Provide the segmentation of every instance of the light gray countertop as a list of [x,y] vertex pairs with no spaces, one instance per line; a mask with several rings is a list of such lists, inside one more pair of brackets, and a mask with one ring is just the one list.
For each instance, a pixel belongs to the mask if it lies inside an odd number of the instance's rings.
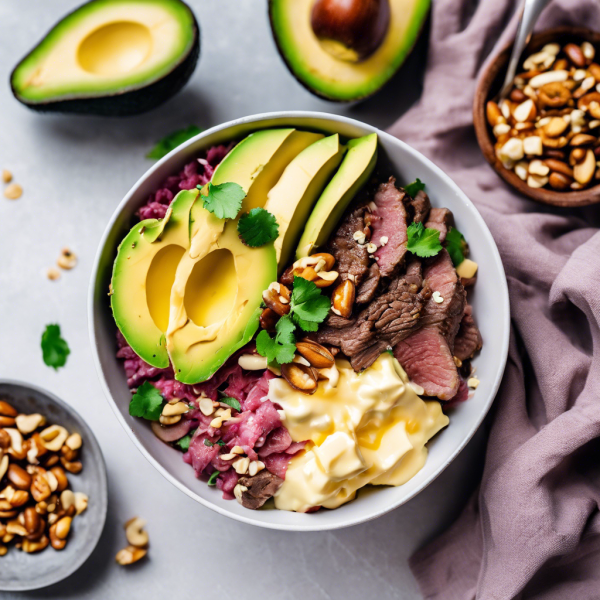
[[[374,522],[335,532],[298,534],[264,530],[234,522],[195,503],[164,480],[140,454],[119,425],[101,391],[90,351],[86,306],[91,267],[102,232],[115,207],[138,177],[152,164],[144,156],[153,143],[167,133],[194,123],[203,128],[246,115],[275,110],[304,109],[341,113],[384,128],[391,124],[419,94],[419,73],[424,63],[423,42],[407,65],[383,92],[357,107],[334,105],[315,98],[295,81],[278,56],[270,33],[265,0],[197,0],[190,2],[202,27],[201,59],[190,83],[177,97],[153,112],[134,118],[116,119],[34,114],[11,97],[7,79],[13,66],[61,16],[78,5],[77,0],[3,0],[0,4],[0,167],[10,169],[25,191],[18,202],[0,198],[0,377],[19,379],[45,387],[76,407],[96,433],[107,460],[109,483],[109,515],[103,538],[88,562],[73,576],[52,588],[28,594],[0,594],[2,598],[110,599],[214,597],[224,599],[368,598],[413,600],[421,597],[406,562],[412,552],[453,520],[471,491],[481,467],[484,437],[481,430],[458,458],[427,490],[404,506]],[[122,523],[134,515],[146,517],[151,541],[149,559],[128,569],[115,565],[114,556],[125,543]],[[43,365],[39,340],[46,324],[59,322],[72,350],[66,368],[56,372]],[[44,276],[63,246],[69,246],[80,257],[78,266],[53,283]]]

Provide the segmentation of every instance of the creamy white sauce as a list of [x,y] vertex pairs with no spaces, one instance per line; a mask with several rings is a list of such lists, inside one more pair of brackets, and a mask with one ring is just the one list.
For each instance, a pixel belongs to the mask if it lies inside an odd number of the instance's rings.
[[357,490],[368,484],[398,486],[409,480],[424,466],[427,456],[426,442],[450,422],[437,401],[423,401],[408,384],[408,377],[397,361],[388,353],[383,353],[371,367],[357,375],[346,360],[336,360],[336,366],[330,370],[328,381],[320,381],[315,395],[307,395],[293,390],[284,379],[272,379],[269,384],[269,400],[281,405],[285,412],[285,423],[294,441],[310,440],[305,451],[294,457],[289,465],[285,480],[275,497],[275,506],[280,509],[303,512],[312,507],[319,506],[335,508],[355,497]]

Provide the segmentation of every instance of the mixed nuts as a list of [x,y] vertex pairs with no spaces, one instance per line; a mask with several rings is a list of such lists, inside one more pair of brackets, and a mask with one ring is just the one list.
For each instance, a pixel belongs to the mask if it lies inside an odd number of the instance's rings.
[[0,556],[7,555],[9,543],[28,553],[40,552],[50,545],[56,550],[63,550],[67,544],[73,518],[86,510],[89,498],[81,492],[74,493],[70,488],[67,473],[79,473],[83,467],[78,457],[83,438],[77,433],[70,434],[64,427],[54,424],[47,427],[46,418],[40,414],[21,414],[8,402],[0,400]]
[[516,76],[509,97],[500,103],[489,101],[486,106],[486,117],[495,137],[495,152],[504,167],[512,171],[531,188],[548,187],[557,191],[580,190],[600,183],[600,64],[593,62],[597,51],[588,41],[579,45],[570,42],[562,47],[558,44],[548,44],[539,51],[527,57],[523,63],[524,71]]

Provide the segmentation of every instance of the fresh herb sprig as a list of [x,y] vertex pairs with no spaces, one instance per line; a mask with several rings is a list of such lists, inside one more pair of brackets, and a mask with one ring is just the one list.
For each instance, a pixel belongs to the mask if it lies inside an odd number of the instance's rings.
[[[240,185],[234,182],[224,182],[215,186],[210,182],[206,185],[206,194],[203,194],[203,207],[220,219],[235,219],[241,209],[243,200],[246,196],[246,193]],[[203,191],[205,188],[198,185],[197,188]]]
[[70,350],[66,341],[61,336],[61,330],[59,324],[48,324],[41,338],[41,345],[43,360],[46,365],[55,369],[65,366]]
[[442,246],[439,240],[439,230],[431,228],[425,228],[421,222],[410,224],[407,230],[407,249],[414,254],[423,258],[436,256],[442,250]]
[[252,209],[247,213],[241,216],[238,222],[238,233],[241,240],[244,244],[250,247],[259,247],[273,241],[278,237],[279,231],[279,227],[276,218],[273,214],[261,207],[257,207]]
[[200,133],[202,130],[195,125],[191,125],[184,129],[176,131],[159,140],[146,156],[146,158],[158,160],[183,143]]
[[291,363],[294,357],[296,339],[295,332],[297,328],[306,332],[312,332],[317,331],[319,324],[323,322],[329,313],[331,304],[330,299],[322,294],[321,290],[311,281],[295,276],[290,303],[290,313],[280,318],[276,325],[276,334],[273,339],[266,330],[259,332],[256,342],[257,352],[261,355],[266,357],[268,362],[282,364]]
[[450,256],[455,267],[464,261],[467,250],[467,244],[462,232],[453,227],[448,231],[444,244]]
[[129,408],[129,413],[131,416],[138,417],[153,421],[159,421],[165,401],[159,390],[149,382],[145,381],[137,390],[130,401]]
[[405,191],[410,197],[414,198],[418,192],[425,189],[425,185],[418,177],[415,181],[403,187]]

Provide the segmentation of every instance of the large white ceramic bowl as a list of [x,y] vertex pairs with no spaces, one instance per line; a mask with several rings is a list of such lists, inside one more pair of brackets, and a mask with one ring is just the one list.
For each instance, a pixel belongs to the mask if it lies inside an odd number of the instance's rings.
[[[421,491],[443,471],[464,447],[481,423],[495,397],[506,362],[509,336],[509,300],[504,271],[497,248],[489,231],[478,211],[452,180],[426,158],[403,142],[375,128],[351,119],[330,114],[306,112],[282,112],[251,116],[211,128],[179,147],[161,160],[142,176],[118,206],[101,241],[92,276],[89,300],[90,334],[97,367],[104,390],[118,419],[139,449],[164,477],[192,498],[219,513],[246,523],[274,529],[305,531],[336,529],[370,520],[402,505]],[[356,137],[377,131],[380,144],[380,160],[387,162],[400,183],[411,182],[417,177],[426,183],[428,193],[434,206],[446,206],[454,212],[457,226],[469,242],[473,259],[479,263],[478,281],[470,300],[485,343],[483,349],[475,361],[480,384],[474,396],[453,410],[450,416],[450,425],[429,443],[429,456],[425,467],[409,482],[399,487],[381,487],[363,490],[355,500],[335,510],[322,510],[308,515],[276,510],[251,511],[232,501],[222,500],[220,491],[195,478],[192,468],[182,461],[181,453],[157,439],[146,421],[128,416],[130,396],[122,364],[116,357],[115,325],[111,313],[107,294],[113,262],[119,243],[133,223],[134,214],[166,177],[176,172],[210,146],[239,139],[258,129],[288,126]]]

